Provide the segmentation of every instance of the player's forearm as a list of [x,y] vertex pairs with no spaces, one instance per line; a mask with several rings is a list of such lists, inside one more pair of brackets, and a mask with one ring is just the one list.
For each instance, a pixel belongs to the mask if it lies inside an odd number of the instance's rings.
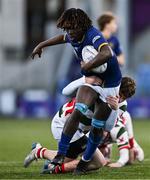
[[118,57],[117,55],[117,59],[120,66],[124,66],[125,65],[125,61],[124,54],[120,54]]
[[64,36],[65,35],[60,35],[55,37],[54,37],[40,43],[39,43],[38,47],[43,48],[49,46],[60,44],[65,43]]
[[70,83],[62,90],[62,94],[66,96],[69,96],[75,92],[79,87],[85,83],[85,78],[83,75],[83,77],[76,80]]
[[106,122],[105,126],[105,130],[109,132],[113,129],[114,126],[117,119],[118,114],[118,110],[113,110],[113,108]]
[[92,61],[89,61],[89,70],[93,68],[95,68],[107,62],[112,56],[111,50],[110,50],[109,46],[103,46],[101,49],[101,50],[95,57]]
[[121,164],[123,166],[128,162],[129,158],[129,150],[124,148],[125,149],[122,149],[119,151],[120,157],[118,161],[117,162]]

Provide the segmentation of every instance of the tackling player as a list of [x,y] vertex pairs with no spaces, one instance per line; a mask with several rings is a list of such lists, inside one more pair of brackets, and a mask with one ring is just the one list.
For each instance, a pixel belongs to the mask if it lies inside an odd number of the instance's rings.
[[[124,138],[124,140],[130,139],[129,140],[130,150],[129,148],[130,154],[130,163],[131,163],[136,159],[139,161],[143,161],[144,157],[144,153],[142,149],[139,145],[134,138],[134,136],[132,122],[130,114],[126,111],[127,109],[127,104],[126,99],[131,97],[135,92],[135,83],[132,79],[128,77],[124,77],[122,80],[120,90],[119,96],[120,94],[119,109],[119,113],[120,115],[119,120],[120,118],[119,123],[122,126],[118,126],[118,128],[113,128],[113,130],[112,131],[116,134],[111,136],[114,137],[123,125],[125,128],[125,135],[127,130],[127,134],[128,138]],[[63,94],[69,96],[74,93],[72,92],[76,90],[76,88],[77,88],[81,86],[85,83],[85,77],[83,77],[71,83],[63,89]],[[115,167],[120,167],[124,165],[128,160],[128,156],[126,152],[125,158],[127,160],[122,161],[125,163],[119,163],[117,162],[110,165],[110,166]],[[122,150],[127,152],[128,152],[127,150]],[[118,143],[121,141],[117,140]],[[124,142],[123,140],[122,143]],[[127,147],[129,147],[128,145]],[[108,148],[107,146],[106,148]],[[109,151],[110,153],[110,150]],[[124,153],[123,154],[124,156]]]

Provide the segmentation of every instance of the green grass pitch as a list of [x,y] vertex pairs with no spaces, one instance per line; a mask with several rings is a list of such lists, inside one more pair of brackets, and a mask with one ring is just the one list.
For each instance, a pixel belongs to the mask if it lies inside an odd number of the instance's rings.
[[[139,163],[137,162],[133,165],[124,167],[120,169],[113,169],[104,167],[95,172],[82,176],[74,176],[70,173],[66,174],[53,175],[40,175],[40,171],[43,164],[43,161],[34,162],[29,168],[23,168],[23,161],[25,156],[29,151],[31,147],[31,142],[41,142],[43,146],[45,146],[51,149],[56,149],[56,143],[52,136],[50,132],[50,120],[33,120],[29,119],[25,120],[5,119],[0,119],[0,179],[150,179],[150,134],[149,136],[150,130],[150,121],[146,120],[134,121],[134,126],[135,136],[137,140],[144,150],[145,154],[145,159],[143,163]],[[117,154],[116,148],[113,153],[114,157],[112,158],[116,158]]]

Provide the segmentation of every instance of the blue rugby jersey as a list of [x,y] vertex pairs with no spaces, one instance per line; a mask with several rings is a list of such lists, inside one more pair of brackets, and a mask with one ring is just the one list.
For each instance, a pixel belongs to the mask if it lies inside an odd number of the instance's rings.
[[[74,40],[73,41],[69,38],[69,34],[66,34],[65,38],[66,42],[70,43],[73,47],[79,60],[79,62],[82,61],[82,50],[85,46],[90,45],[92,45],[97,51],[100,50],[101,47],[108,44],[108,43],[104,38],[101,32],[92,26],[87,30],[87,31],[84,36],[82,41],[80,42],[78,42]],[[105,72],[103,73],[99,73],[89,72],[91,73],[83,72],[82,70],[82,74],[86,76],[96,75],[97,76],[101,78],[104,82],[104,87],[115,87],[119,85],[121,81],[122,75],[121,77],[121,73],[116,56],[113,53],[113,55],[107,62],[107,68]]]
[[122,54],[122,49],[120,45],[120,43],[117,37],[113,35],[114,36],[112,36],[108,39],[107,40],[110,46],[115,53],[117,57],[118,56],[121,54]]

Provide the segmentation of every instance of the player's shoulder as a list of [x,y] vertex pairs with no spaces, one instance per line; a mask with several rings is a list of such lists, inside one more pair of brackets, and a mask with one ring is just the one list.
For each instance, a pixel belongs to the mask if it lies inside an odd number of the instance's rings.
[[123,111],[124,113],[127,109],[127,101],[125,99],[124,101],[119,103],[119,109]]
[[117,36],[116,35],[112,35],[108,40],[108,41],[113,42],[117,42],[118,44],[119,41]]
[[92,37],[98,36],[101,37],[102,35],[102,33],[97,29],[93,26],[92,26],[88,29],[87,34],[87,36]]
[[87,34],[87,39],[89,39],[93,44],[98,40],[102,38],[103,40],[103,35],[102,34],[99,30],[92,26],[88,29]]

